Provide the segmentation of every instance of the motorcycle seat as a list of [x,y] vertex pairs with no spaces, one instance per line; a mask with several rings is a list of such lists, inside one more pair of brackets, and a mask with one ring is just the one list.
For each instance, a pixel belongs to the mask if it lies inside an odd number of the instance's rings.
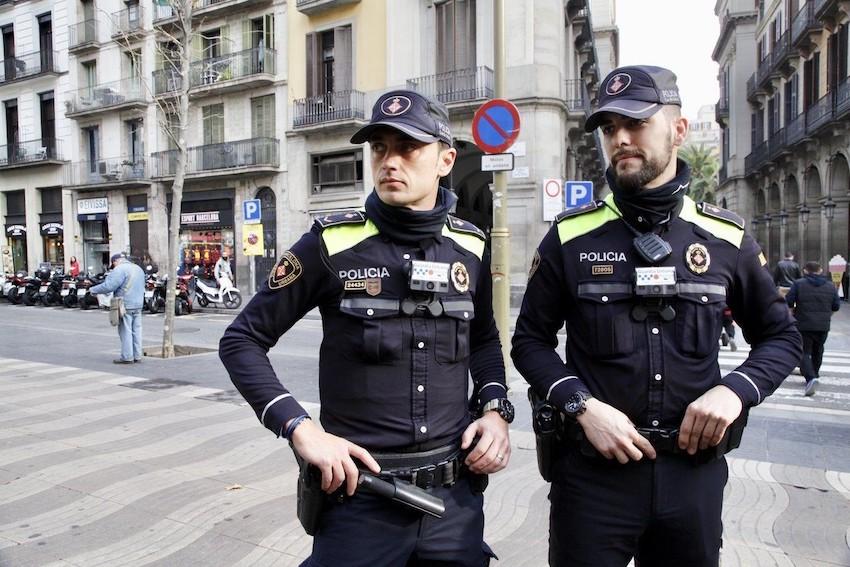
[[199,278],[198,277],[199,282],[206,286],[213,288],[219,288],[218,283],[214,280]]

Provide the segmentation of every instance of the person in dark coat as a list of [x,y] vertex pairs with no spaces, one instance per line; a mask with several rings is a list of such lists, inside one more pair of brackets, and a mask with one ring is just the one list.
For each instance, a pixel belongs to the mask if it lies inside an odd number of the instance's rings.
[[786,296],[793,282],[803,276],[799,265],[794,258],[794,254],[790,252],[786,252],[784,260],[779,261],[774,273],[774,281],[782,296]]
[[813,396],[818,385],[819,373],[823,357],[824,347],[830,327],[832,313],[840,309],[840,301],[836,288],[824,274],[820,264],[816,262],[807,262],[804,268],[804,277],[794,281],[786,298],[787,303],[794,311],[803,340],[803,356],[801,362],[801,370],[806,380],[805,396]]

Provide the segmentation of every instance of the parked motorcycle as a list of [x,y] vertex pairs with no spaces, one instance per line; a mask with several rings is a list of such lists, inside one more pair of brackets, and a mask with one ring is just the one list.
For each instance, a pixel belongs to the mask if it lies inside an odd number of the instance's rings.
[[78,277],[77,288],[77,294],[79,306],[82,310],[87,310],[91,308],[100,306],[102,301],[99,296],[90,293],[90,288],[101,283],[105,280],[105,274],[100,274],[94,275],[86,274]]
[[62,300],[61,295],[62,282],[64,275],[59,269],[44,267],[38,270],[37,274],[42,283],[39,288],[38,300],[45,306],[51,306],[59,304]]
[[220,279],[221,287],[215,280],[202,279],[199,275],[199,270],[195,269],[193,272],[193,279],[195,295],[199,305],[206,308],[210,303],[222,303],[226,308],[233,309],[238,308],[241,304],[242,300],[240,291],[234,286],[229,276],[223,274]]
[[147,265],[144,269],[146,275],[144,297],[144,302],[143,309],[155,314],[164,310],[165,300],[165,289],[163,281],[159,278],[155,267],[151,265]]
[[23,286],[19,286],[18,292],[21,297],[24,304],[28,306],[32,306],[39,301],[39,295],[41,286],[46,285],[45,281],[41,278],[40,270],[36,270],[35,276],[26,275],[24,279],[25,281]]
[[4,274],[0,276],[0,296],[8,298],[8,293],[12,286],[12,274]]
[[189,287],[195,276],[189,275],[177,276],[177,295],[175,299],[175,315],[178,316],[184,315],[192,313],[194,290],[194,286]]

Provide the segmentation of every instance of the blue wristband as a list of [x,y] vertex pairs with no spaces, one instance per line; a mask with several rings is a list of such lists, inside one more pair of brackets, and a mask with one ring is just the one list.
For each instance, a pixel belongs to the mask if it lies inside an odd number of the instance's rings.
[[294,418],[286,429],[283,435],[285,439],[290,440],[293,433],[296,428],[306,419],[311,419],[309,415],[304,414]]

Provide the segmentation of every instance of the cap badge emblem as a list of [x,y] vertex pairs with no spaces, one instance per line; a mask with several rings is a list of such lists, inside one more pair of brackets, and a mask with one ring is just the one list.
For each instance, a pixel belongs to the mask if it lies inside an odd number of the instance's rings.
[[710,256],[707,249],[704,245],[697,243],[692,243],[687,249],[685,255],[686,264],[689,270],[695,274],[700,275],[706,272],[710,264]]
[[385,100],[381,106],[381,111],[388,116],[397,116],[405,113],[411,108],[412,102],[407,97],[401,96],[395,96]]
[[610,79],[606,87],[607,94],[612,95],[617,95],[624,91],[632,82],[631,76],[625,73],[619,73]]

